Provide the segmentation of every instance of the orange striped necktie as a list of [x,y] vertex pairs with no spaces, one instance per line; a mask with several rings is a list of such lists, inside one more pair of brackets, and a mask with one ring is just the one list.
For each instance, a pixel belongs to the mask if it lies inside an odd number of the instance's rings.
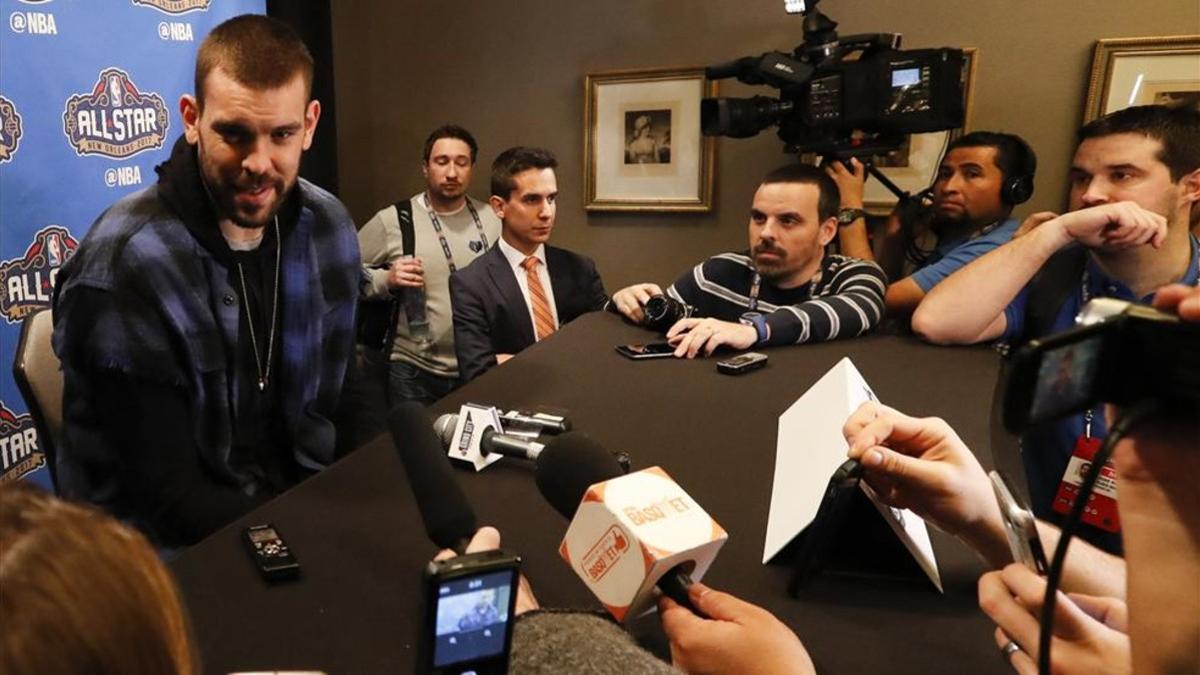
[[529,293],[534,320],[536,340],[540,342],[555,331],[555,324],[545,292],[536,269],[541,261],[535,256],[528,256],[520,265],[526,270]]

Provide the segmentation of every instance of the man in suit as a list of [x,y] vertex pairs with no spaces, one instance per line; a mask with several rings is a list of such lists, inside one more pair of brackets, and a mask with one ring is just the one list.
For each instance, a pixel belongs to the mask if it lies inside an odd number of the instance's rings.
[[593,260],[569,251],[546,245],[555,223],[558,190],[555,173],[557,161],[548,150],[516,146],[501,153],[492,165],[490,205],[502,222],[501,239],[484,255],[450,277],[456,351],[462,380],[469,381],[525,348],[553,333],[558,327],[587,312],[602,309],[608,299]]

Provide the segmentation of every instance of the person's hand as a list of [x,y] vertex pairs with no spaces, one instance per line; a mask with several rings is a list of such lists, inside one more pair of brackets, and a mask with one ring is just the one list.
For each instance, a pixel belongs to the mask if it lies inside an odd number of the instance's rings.
[[[468,545],[466,552],[468,554],[499,549],[501,541],[500,534],[496,527],[484,526],[477,531]],[[539,608],[539,604],[526,577],[522,574],[519,581],[514,613],[518,616],[525,612]],[[450,549],[443,549],[433,559],[437,561],[447,560],[456,557],[458,553]]]
[[615,309],[632,322],[641,324],[645,318],[643,309],[647,301],[653,296],[662,294],[662,290],[658,285],[651,283],[641,283],[629,286],[615,293],[612,297],[612,302]]
[[401,257],[392,262],[387,278],[388,289],[415,288],[420,288],[424,286],[424,273],[421,259],[414,257]]
[[910,509],[948,533],[962,538],[997,568],[1012,560],[1005,536],[999,510],[990,481],[979,462],[948,424],[939,418],[913,418],[874,401],[869,401],[860,406],[845,422],[843,433],[849,444],[848,456],[862,463],[864,478],[881,500],[893,507]]
[[714,674],[755,673],[759,675],[789,674],[794,675],[816,673],[811,659],[796,634],[766,610],[728,594],[712,590],[698,582],[689,587],[689,597],[695,607],[711,619],[702,618],[664,596],[659,602],[662,627],[669,639],[673,665],[687,673]]
[[1047,211],[1032,213],[1023,221],[1013,235],[1014,239],[1024,235],[1041,225],[1060,216],[1059,214]]
[[1090,248],[1113,250],[1128,248],[1145,244],[1158,248],[1163,244],[1167,230],[1167,222],[1165,217],[1144,208],[1132,201],[1123,201],[1085,208],[1062,215],[1046,224],[1055,224],[1065,238],[1077,241]]
[[1184,320],[1191,322],[1200,322],[1200,286],[1191,287],[1180,284],[1174,284],[1160,288],[1153,299],[1153,306],[1161,311],[1174,313]]
[[[1078,595],[1067,596],[1058,591],[1055,608],[1051,646],[1052,672],[1058,675],[1082,675],[1132,673],[1130,637],[1125,633],[1127,618],[1124,603],[1117,599]],[[1011,564],[1003,570],[986,573],[980,579],[978,589],[980,607],[997,625],[995,640],[1002,652],[1009,651],[1008,661],[1020,675],[1035,675],[1037,671],[1039,621],[1046,585],[1046,581],[1021,564]],[[1012,641],[1019,649],[1006,648]]]
[[715,349],[722,345],[737,349],[748,349],[758,342],[757,330],[752,326],[709,318],[685,318],[678,321],[670,328],[666,335],[668,343],[675,347],[674,357],[693,359],[702,352],[706,356],[711,355]]
[[838,192],[842,197],[841,208],[846,209],[861,209],[863,205],[863,185],[867,180],[867,169],[863,163],[852,157],[849,168],[840,160],[835,160],[825,165],[825,173],[838,185]]

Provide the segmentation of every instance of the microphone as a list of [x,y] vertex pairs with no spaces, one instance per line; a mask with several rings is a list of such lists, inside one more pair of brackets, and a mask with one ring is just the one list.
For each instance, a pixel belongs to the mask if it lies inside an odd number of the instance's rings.
[[428,538],[440,547],[453,549],[461,554],[477,530],[476,519],[473,509],[460,487],[423,406],[415,402],[405,402],[394,407],[388,414],[388,425],[394,442],[405,468]]
[[[480,438],[480,452],[486,457],[494,453],[500,455],[536,461],[546,446],[541,443],[520,437],[500,433],[492,428],[485,428]],[[434,422],[433,429],[440,438],[445,448],[449,450],[454,444],[454,433],[460,417],[456,414],[443,414]]]
[[529,412],[517,410],[498,411],[503,423],[535,429],[541,433],[554,434],[564,433],[571,430],[571,424],[565,417],[541,412]]
[[724,530],[657,466],[625,476],[619,460],[589,437],[573,432],[552,440],[537,459],[536,482],[545,499],[571,523],[559,549],[562,557],[618,621],[638,616],[655,603],[655,586],[674,601],[703,617],[693,606],[687,592],[694,574],[701,578],[728,537]]

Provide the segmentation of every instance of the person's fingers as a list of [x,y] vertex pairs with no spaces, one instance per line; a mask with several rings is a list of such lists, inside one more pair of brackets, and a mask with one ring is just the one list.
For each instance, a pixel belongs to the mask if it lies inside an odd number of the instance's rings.
[[867,425],[882,414],[881,408],[881,404],[875,401],[867,401],[863,403],[848,417],[843,426],[843,435],[848,443]]
[[650,290],[654,286],[646,284],[633,287],[633,296],[638,305],[643,305],[651,298],[654,293]]
[[[1021,675],[1037,675],[1037,668],[1036,664],[1023,649],[1019,649],[1005,656],[1014,670]],[[1011,641],[1020,647],[1019,643],[1015,643],[1002,629],[997,628],[994,632],[994,638],[998,647],[1002,654]]]
[[673,643],[677,643],[681,636],[694,635],[696,631],[704,629],[705,619],[699,617],[686,608],[664,595],[659,600],[660,621],[664,632]]
[[1039,624],[1034,615],[1015,599],[1002,578],[1000,572],[993,571],[985,574],[980,578],[978,585],[978,597],[980,609],[1001,629],[1021,646],[1032,658],[1036,659],[1039,629]]
[[1189,287],[1182,284],[1172,284],[1161,288],[1156,292],[1152,303],[1155,308],[1165,312],[1173,312],[1188,295],[1193,293],[1200,294],[1200,287],[1194,288]]
[[[1018,601],[1031,615],[1040,617],[1042,610],[1046,587],[1045,580],[1023,565],[1014,563],[1005,567],[1000,573],[1003,584],[1008,588]],[[1054,631],[1056,635],[1069,639],[1086,635],[1089,631],[1088,622],[1092,620],[1083,612],[1061,591],[1056,594],[1054,617]]]
[[668,340],[681,334],[692,330],[700,321],[699,319],[689,318],[679,319],[667,332],[666,337]]
[[1094,596],[1069,592],[1068,596],[1080,610],[1092,618],[1115,630],[1127,633],[1128,627],[1128,613],[1126,604],[1121,600],[1114,598]]
[[757,613],[763,611],[755,605],[740,599],[730,594],[714,590],[696,581],[688,590],[689,597],[696,609],[711,619],[739,623],[743,623]]
[[953,440],[953,430],[943,421],[937,418],[914,418],[884,406],[879,407],[880,414],[861,428],[850,441],[850,457],[859,456],[867,449],[881,444],[911,455],[919,455],[941,440]]
[[495,528],[490,526],[483,526],[475,534],[468,545],[466,553],[474,553],[498,549],[500,547],[501,539],[499,531]]
[[443,549],[437,553],[434,558],[434,561],[441,561],[449,559],[460,555],[455,551],[451,549]]
[[691,340],[687,350],[687,358],[694,359],[705,345],[714,335],[714,331],[711,325],[702,325],[694,329],[690,335],[692,339]]

